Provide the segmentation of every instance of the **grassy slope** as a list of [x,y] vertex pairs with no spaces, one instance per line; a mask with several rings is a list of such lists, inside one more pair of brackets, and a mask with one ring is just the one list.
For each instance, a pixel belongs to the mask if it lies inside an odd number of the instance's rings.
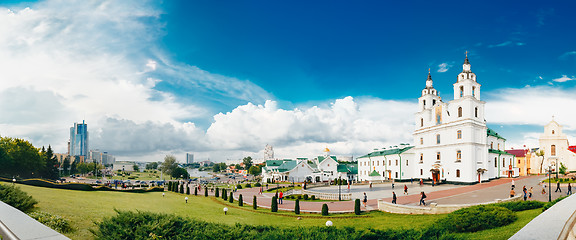
[[[115,215],[114,209],[129,210],[136,210],[176,214],[187,217],[199,219],[206,221],[230,224],[240,223],[255,225],[272,225],[285,227],[300,226],[323,226],[328,218],[315,214],[303,214],[300,221],[294,213],[284,212],[277,214],[271,214],[267,209],[252,210],[251,206],[238,207],[236,201],[232,204],[216,198],[190,195],[188,204],[184,203],[185,195],[169,192],[163,197],[161,192],[149,193],[91,192],[54,189],[21,185],[19,186],[39,201],[37,209],[58,215],[70,220],[76,231],[66,235],[73,239],[93,239],[92,235],[88,229],[94,227],[94,223],[105,217]],[[428,226],[444,215],[402,215],[379,212],[372,212],[358,217],[352,214],[338,215],[329,218],[337,226],[351,226],[359,228],[374,228],[378,229],[395,228],[416,228]],[[538,214],[541,209],[518,213],[520,220],[509,226],[474,234],[464,235],[468,238],[476,238],[481,239],[485,236],[508,238]],[[229,209],[228,215],[224,215],[222,210],[227,205]],[[253,199],[247,199],[250,203]]]

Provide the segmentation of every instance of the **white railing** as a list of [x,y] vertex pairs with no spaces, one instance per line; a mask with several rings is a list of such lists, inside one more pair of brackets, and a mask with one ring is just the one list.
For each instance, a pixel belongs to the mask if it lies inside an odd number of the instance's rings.
[[307,190],[302,190],[301,194],[308,194],[310,198],[313,194],[317,199],[330,200],[339,200],[339,197],[341,197],[341,200],[351,200],[352,198],[352,194],[350,193],[329,193],[315,192]]

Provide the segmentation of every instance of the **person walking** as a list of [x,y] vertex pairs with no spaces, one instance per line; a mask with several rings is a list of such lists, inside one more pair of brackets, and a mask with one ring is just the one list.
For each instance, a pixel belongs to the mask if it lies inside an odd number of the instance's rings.
[[524,185],[523,188],[523,198],[525,202],[527,199],[527,189]]
[[560,191],[561,193],[560,183],[558,179],[557,181],[557,187],[555,191],[556,192]]
[[424,192],[423,190],[421,193],[421,197],[419,205],[423,205],[426,206],[425,199],[427,197]]
[[528,197],[530,200],[533,194],[533,187],[531,187],[528,192],[529,193]]
[[510,187],[515,188],[515,182],[512,178],[511,185],[512,186]]
[[424,185],[423,184],[423,180],[421,177],[419,182],[420,186]]
[[364,191],[364,197],[363,202],[365,209],[367,205],[367,196],[365,192]]
[[395,181],[396,180],[392,179],[392,189],[394,189]]
[[393,194],[392,199],[392,203],[395,204],[397,203],[397,197],[395,193],[396,192],[392,192]]
[[279,203],[282,204],[283,204],[283,193],[281,190],[279,193]]
[[542,194],[546,194],[546,184],[542,184]]
[[510,198],[512,198],[516,195],[515,194],[514,188],[511,188],[510,193]]
[[571,195],[572,193],[571,183],[568,183],[568,188],[567,195]]
[[408,195],[408,189],[406,184],[404,187],[404,194]]

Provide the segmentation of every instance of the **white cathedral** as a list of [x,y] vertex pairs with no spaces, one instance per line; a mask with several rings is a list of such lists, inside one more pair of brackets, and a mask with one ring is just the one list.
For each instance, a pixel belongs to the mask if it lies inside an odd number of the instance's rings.
[[447,182],[471,184],[501,177],[518,177],[518,169],[515,163],[515,156],[504,151],[506,140],[491,129],[487,128],[484,114],[485,102],[481,100],[480,90],[481,86],[476,80],[476,75],[471,71],[471,67],[467,55],[463,65],[463,70],[457,77],[457,81],[453,84],[454,94],[454,100],[444,103],[433,85],[432,77],[429,72],[425,87],[418,101],[418,109],[415,115],[414,146],[404,144],[387,149],[377,150],[358,158],[358,176],[361,181],[399,180],[422,179],[437,182],[443,181]]

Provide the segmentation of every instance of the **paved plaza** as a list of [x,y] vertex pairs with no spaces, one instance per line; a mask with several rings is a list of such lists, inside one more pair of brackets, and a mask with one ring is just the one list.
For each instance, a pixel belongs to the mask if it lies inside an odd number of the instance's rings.
[[[362,210],[373,210],[377,209],[377,199],[392,202],[392,191],[394,191],[398,198],[396,203],[406,205],[418,205],[420,198],[420,192],[423,191],[427,194],[426,204],[432,203],[443,204],[471,204],[495,201],[498,199],[505,199],[509,197],[512,179],[516,186],[515,190],[517,195],[522,194],[522,187],[525,186],[529,189],[533,186],[533,193],[532,200],[544,201],[548,201],[548,186],[546,189],[546,194],[542,194],[542,186],[538,184],[546,176],[531,176],[511,179],[507,178],[498,179],[483,183],[472,185],[462,185],[444,184],[436,186],[426,185],[420,186],[416,180],[412,183],[396,182],[393,190],[390,183],[373,184],[372,188],[367,185],[352,185],[350,191],[353,199],[362,199],[363,193],[366,192],[368,199],[367,207],[362,206]],[[301,211],[310,212],[320,212],[323,203],[327,203],[331,212],[353,212],[354,208],[354,201],[344,201],[310,202],[300,201]],[[259,194],[259,188],[254,188],[240,189],[235,194],[235,199],[239,194],[243,194],[243,198],[246,203],[251,204],[254,194],[258,199],[258,203],[259,207],[270,208],[272,198],[275,193],[267,193]],[[338,193],[338,186],[328,186],[309,189],[308,190],[316,192],[333,193]],[[551,186],[553,200],[566,194],[567,190],[567,184],[560,185],[562,192],[554,192],[556,188],[556,183]],[[279,210],[293,211],[295,202],[291,200],[284,200],[284,204],[279,204]],[[403,194],[405,184],[408,188],[408,195]],[[342,186],[341,191],[348,192],[347,186]]]

